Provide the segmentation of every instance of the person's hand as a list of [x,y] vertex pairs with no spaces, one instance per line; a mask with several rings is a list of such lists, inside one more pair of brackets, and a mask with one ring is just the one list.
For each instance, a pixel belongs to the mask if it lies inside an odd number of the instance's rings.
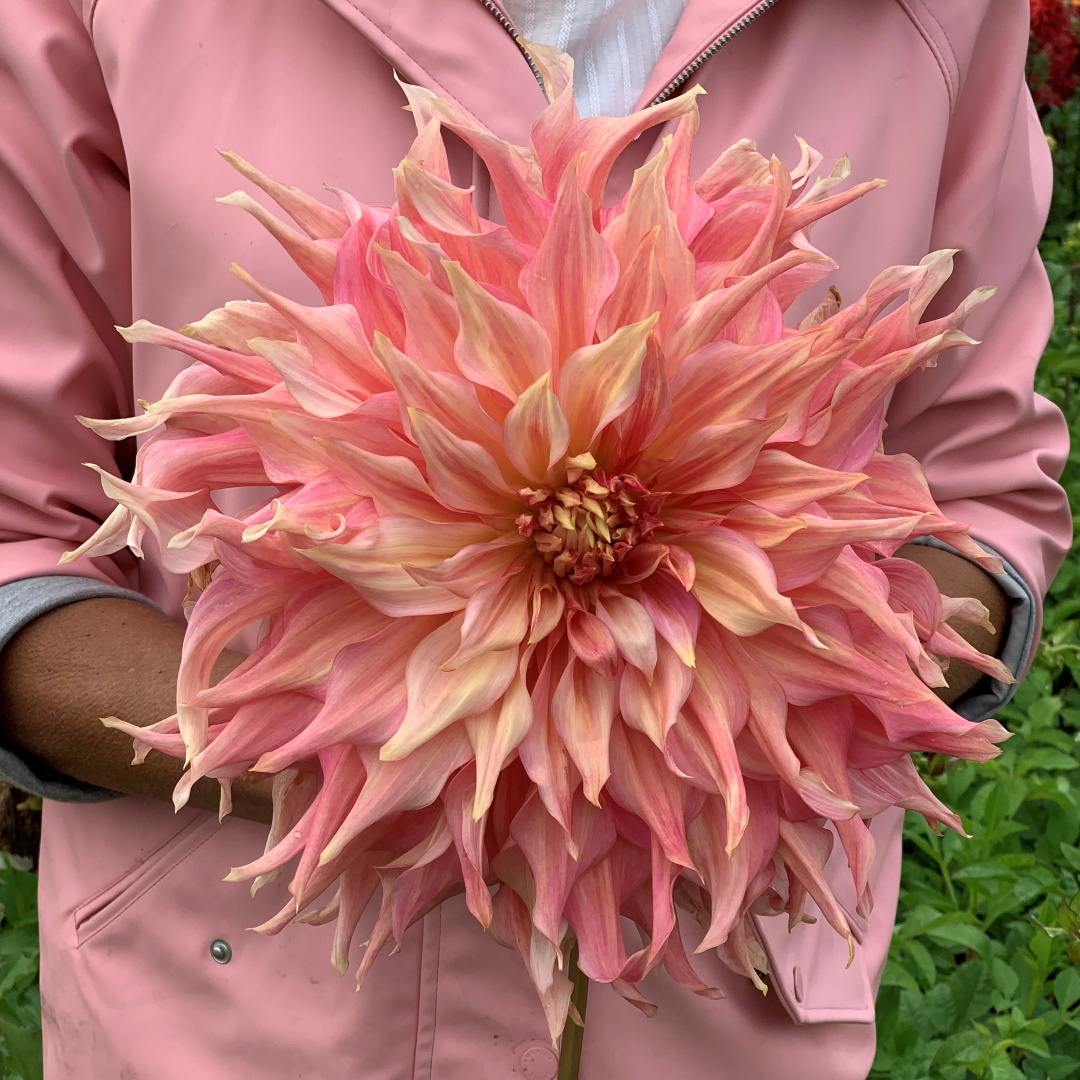
[[[992,634],[982,627],[958,622],[949,624],[979,651],[995,657],[999,655],[1007,628],[1009,613],[1008,600],[992,576],[970,561],[950,551],[918,544],[905,544],[896,554],[919,564],[933,576],[941,593],[951,597],[975,597],[988,608],[990,621],[996,631]],[[934,691],[948,704],[975,686],[985,675],[964,662],[952,659],[947,672],[948,686]]]
[[[133,766],[131,737],[100,724],[101,717],[115,716],[144,727],[175,712],[175,692],[184,628],[153,608],[133,601],[109,598],[79,601],[57,608],[28,623],[0,653],[0,724],[3,740],[30,756],[75,779],[132,795],[168,800],[183,770],[183,761],[152,751],[141,765]],[[242,777],[233,780],[233,815],[270,823],[271,780]],[[218,781],[206,778],[194,785],[188,804],[216,812],[219,798]],[[213,668],[216,682],[244,660],[241,653],[225,652]]]

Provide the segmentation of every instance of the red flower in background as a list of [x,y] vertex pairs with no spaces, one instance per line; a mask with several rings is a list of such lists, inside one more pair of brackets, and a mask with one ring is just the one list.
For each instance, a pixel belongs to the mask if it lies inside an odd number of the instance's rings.
[[1080,43],[1077,36],[1077,5],[1075,0],[1031,0],[1031,39],[1029,57],[1029,82],[1036,105],[1042,108],[1060,106],[1076,92],[1078,80],[1078,60],[1080,56]]

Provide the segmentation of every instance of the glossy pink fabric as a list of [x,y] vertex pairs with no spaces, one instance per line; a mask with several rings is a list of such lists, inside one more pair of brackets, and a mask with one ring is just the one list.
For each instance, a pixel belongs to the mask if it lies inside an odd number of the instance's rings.
[[[157,398],[181,362],[166,350],[125,344],[111,327],[143,318],[175,328],[244,293],[227,268],[234,259],[271,288],[317,303],[313,290],[250,217],[213,201],[242,185],[214,148],[235,150],[270,175],[314,192],[324,182],[372,202],[391,200],[391,172],[414,132],[391,70],[451,98],[501,136],[523,141],[542,96],[516,45],[475,0],[24,0],[0,6],[0,401],[0,581],[56,571],[57,556],[86,537],[109,508],[84,460],[116,469],[112,449],[71,417],[130,415],[136,398]],[[967,327],[983,344],[953,353],[900,387],[891,406],[887,447],[919,455],[945,510],[1006,556],[1040,593],[1068,545],[1069,517],[1056,478],[1067,448],[1060,414],[1031,391],[1032,374],[1053,316],[1036,246],[1049,199],[1049,157],[1023,85],[1027,6],[1018,0],[783,0],[704,66],[699,166],[743,135],[790,161],[797,132],[831,159],[850,153],[856,179],[886,176],[890,186],[822,224],[814,239],[842,264],[836,285],[850,299],[885,265],[918,261],[931,248],[959,247],[956,275],[937,300],[942,312],[978,283],[1001,289]],[[129,799],[99,805],[47,805],[40,881],[47,1080],[231,1080],[238,1075],[329,1080],[547,1080],[555,1074],[539,1008],[517,958],[495,946],[454,902],[413,929],[399,955],[382,957],[359,995],[329,969],[327,928],[296,927],[269,941],[244,932],[282,903],[219,879],[262,848],[261,828]],[[766,999],[707,956],[703,968],[729,992],[718,1004],[677,993],[659,977],[651,987],[662,1013],[651,1023],[603,988],[592,995],[582,1080],[737,1077],[860,1080],[874,1055],[873,996],[889,940],[899,876],[899,814],[878,820],[877,908],[853,967],[825,923],[795,930],[764,921],[775,990]],[[752,5],[744,0],[691,0],[643,96],[646,102]],[[184,585],[166,580],[155,563],[121,555],[65,568],[140,589],[176,614]],[[619,167],[622,183],[656,145],[652,134],[636,143]],[[453,165],[486,198],[487,182],[462,146]],[[220,936],[235,950],[229,965],[214,964],[208,948]],[[847,869],[835,858],[830,876],[841,883]]]

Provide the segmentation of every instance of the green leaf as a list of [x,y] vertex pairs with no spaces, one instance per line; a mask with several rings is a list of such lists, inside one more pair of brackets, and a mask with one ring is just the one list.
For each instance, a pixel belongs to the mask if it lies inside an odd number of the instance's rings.
[[1045,1039],[1037,1033],[1029,1029],[1024,1029],[1017,1032],[1012,1036],[1013,1042],[1024,1050],[1042,1057],[1050,1057],[1050,1051]]
[[1059,1008],[1063,1011],[1069,1010],[1080,998],[1080,975],[1074,967],[1063,968],[1054,979],[1053,990],[1055,1000]]
[[990,962],[990,972],[992,981],[1004,998],[1011,998],[1019,984],[1019,977],[1011,966],[995,956]]
[[21,1075],[22,1080],[42,1080],[43,1069],[40,1031],[14,1024],[0,1016],[0,1053],[3,1057],[2,1064],[3,1071],[2,1075],[12,1080]]
[[925,930],[925,935],[938,943],[949,946],[959,946],[980,954],[989,948],[989,940],[986,934],[973,925],[961,923],[947,924],[930,927]]

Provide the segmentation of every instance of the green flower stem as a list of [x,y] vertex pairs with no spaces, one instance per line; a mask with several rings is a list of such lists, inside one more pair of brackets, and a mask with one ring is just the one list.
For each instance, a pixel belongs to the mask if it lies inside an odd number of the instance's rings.
[[[584,1028],[568,1017],[562,1034],[557,1080],[578,1080],[579,1076],[584,1033]],[[589,981],[577,964],[578,949],[576,944],[571,948],[568,958],[568,974],[572,983],[571,1005],[577,1010],[582,1022],[585,1022]]]

